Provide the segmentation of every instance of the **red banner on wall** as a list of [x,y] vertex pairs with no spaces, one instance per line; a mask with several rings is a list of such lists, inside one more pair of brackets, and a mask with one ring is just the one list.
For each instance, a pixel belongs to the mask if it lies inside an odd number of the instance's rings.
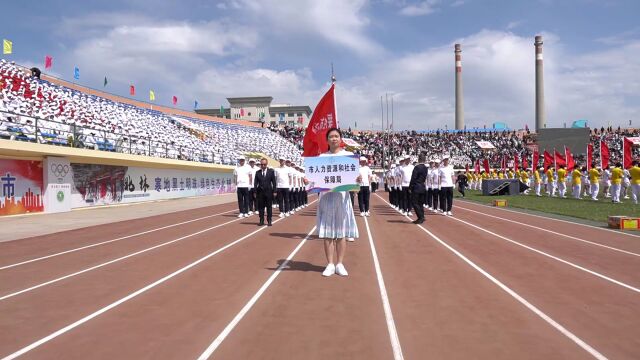
[[2,189],[0,201],[0,215],[11,215],[35,212],[42,212],[44,208],[42,195],[43,193],[43,170],[41,161],[35,161],[0,159],[0,185]]

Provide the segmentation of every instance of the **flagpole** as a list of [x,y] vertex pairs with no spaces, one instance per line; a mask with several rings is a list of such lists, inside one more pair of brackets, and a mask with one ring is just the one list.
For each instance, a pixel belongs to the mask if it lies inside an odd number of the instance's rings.
[[335,78],[333,63],[331,63],[331,78],[332,86],[334,86],[334,94],[333,98],[334,102],[334,109],[336,120],[335,118],[337,128],[340,128],[339,124],[337,108],[336,99],[336,90],[334,84],[335,86],[336,80],[336,76]]
[[382,96],[380,97],[381,103],[381,122],[382,138],[381,136],[382,142],[382,162],[381,166],[384,171],[385,167],[385,141],[384,137],[385,133],[384,122],[384,108],[383,103]]

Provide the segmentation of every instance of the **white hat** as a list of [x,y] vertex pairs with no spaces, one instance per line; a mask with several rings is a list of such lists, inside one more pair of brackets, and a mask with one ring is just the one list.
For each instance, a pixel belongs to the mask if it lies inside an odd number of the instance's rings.
[[405,159],[411,159],[411,155],[407,154],[408,155],[405,155],[403,159],[407,160]]
[[449,159],[450,159],[450,156],[448,155],[444,155],[442,158],[442,160]]
[[245,157],[241,155],[240,154],[237,158],[237,160],[245,160]]
[[247,161],[252,162],[256,162],[256,159],[252,158],[251,158]]
[[283,156],[281,156],[277,159],[280,160],[286,161],[285,157]]
[[361,156],[359,160],[362,161],[368,161],[368,159],[366,157],[362,156]]
[[436,163],[440,163],[440,160],[438,159],[432,160]]

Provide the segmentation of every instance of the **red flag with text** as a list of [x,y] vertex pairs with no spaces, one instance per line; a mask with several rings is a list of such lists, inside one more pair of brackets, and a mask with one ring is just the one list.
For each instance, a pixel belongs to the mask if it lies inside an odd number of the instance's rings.
[[550,166],[554,163],[554,157],[545,150],[543,156],[544,156],[543,163],[543,168],[545,172],[547,171]]
[[303,141],[303,156],[306,157],[316,156],[328,150],[328,144],[326,138],[326,133],[330,128],[337,127],[337,120],[335,108],[335,103],[334,92],[335,84],[332,85],[325,95],[321,98],[314,111],[311,119],[308,125]]
[[532,170],[537,170],[537,169],[539,165],[539,159],[540,155],[538,150],[535,150],[533,154],[532,161]]
[[567,147],[565,147],[565,153],[566,167],[568,171],[572,171],[575,167],[575,161],[569,148]]
[[600,151],[601,167],[604,171],[604,169],[609,167],[609,163],[610,157],[609,148],[605,141],[600,141]]
[[634,144],[632,140],[624,136],[623,141],[623,167],[624,169],[628,169],[632,167],[632,148]]

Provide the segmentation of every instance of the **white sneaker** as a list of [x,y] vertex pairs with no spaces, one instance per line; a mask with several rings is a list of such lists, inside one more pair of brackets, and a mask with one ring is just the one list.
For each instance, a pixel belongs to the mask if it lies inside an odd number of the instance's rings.
[[336,267],[333,263],[329,263],[331,264],[328,264],[324,271],[323,270],[322,276],[328,277],[336,273]]
[[251,212],[250,210],[247,215],[249,216],[253,214],[252,210]]
[[364,214],[368,217],[370,217],[371,216],[369,211],[368,211]]
[[364,217],[366,213],[364,212],[360,212],[360,216],[363,217]]
[[280,218],[284,218],[285,217],[284,213],[280,213],[279,216]]
[[284,216],[289,217],[291,214],[291,212],[288,212],[284,214],[286,215]]
[[448,216],[452,216],[452,212],[450,211],[448,211],[447,214]]
[[409,213],[408,211],[406,215],[408,216],[412,216],[412,214],[409,210]]
[[335,268],[335,273],[336,273],[341,276],[348,276],[348,273],[346,269],[342,263],[338,263]]
[[347,236],[346,241],[351,242],[355,242],[355,238],[351,237],[348,237]]
[[402,216],[403,215],[404,215],[408,214],[404,211],[401,211]]
[[242,214],[241,212],[238,216],[238,218],[243,218],[244,216],[243,212]]

